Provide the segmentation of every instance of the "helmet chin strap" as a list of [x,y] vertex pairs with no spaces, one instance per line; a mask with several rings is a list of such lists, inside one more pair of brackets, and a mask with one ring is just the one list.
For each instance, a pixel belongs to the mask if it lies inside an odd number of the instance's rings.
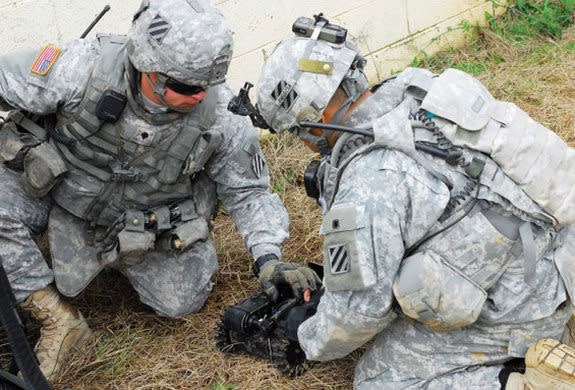
[[139,80],[138,73],[142,74],[135,69],[126,56],[125,68],[125,72],[124,76],[128,84],[126,91],[128,98],[128,103],[134,112],[139,116],[151,123],[160,125],[168,123],[180,118],[182,114],[177,112],[153,113],[148,111],[145,107],[144,98],[139,85]]
[[[334,132],[327,130],[323,131],[321,135],[315,135],[311,134],[308,128],[305,129],[299,126],[295,126],[288,130],[290,133],[304,140],[314,147],[316,147],[322,156],[330,153],[330,148],[328,140],[329,136]],[[317,110],[310,106],[301,110],[297,117],[298,123],[305,122],[320,122],[321,116]]]
[[330,147],[328,143],[328,138],[323,134],[319,136],[314,135],[309,132],[309,129],[305,129],[298,126],[295,126],[287,130],[291,133],[291,134],[303,140],[316,147],[321,155],[324,156],[330,154]]

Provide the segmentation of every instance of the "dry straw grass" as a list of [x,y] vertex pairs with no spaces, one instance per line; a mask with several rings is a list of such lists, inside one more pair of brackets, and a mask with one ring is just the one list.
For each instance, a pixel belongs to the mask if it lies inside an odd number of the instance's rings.
[[[282,377],[271,364],[248,357],[222,354],[216,348],[214,342],[215,329],[220,315],[226,307],[256,292],[259,286],[250,271],[250,259],[244,250],[229,216],[222,214],[216,219],[214,235],[220,259],[220,269],[216,276],[214,290],[202,312],[179,320],[170,320],[157,317],[142,304],[127,282],[120,276],[111,272],[103,273],[74,303],[85,314],[98,337],[90,353],[77,353],[55,384],[56,389],[71,388],[75,390],[214,389],[260,389],[305,390],[350,389],[355,365],[360,352],[340,361],[318,364],[302,377],[292,380]],[[462,50],[458,55],[467,60],[496,53],[504,59],[500,64],[492,66],[479,76],[497,98],[513,101],[530,113],[534,118],[554,129],[573,145],[575,141],[575,112],[572,108],[575,100],[575,57],[573,47],[575,29],[570,28],[561,41],[521,47],[512,46],[490,33],[483,36],[483,49],[471,55]],[[263,139],[263,147],[272,173],[274,190],[282,197],[291,217],[291,237],[284,247],[286,259],[292,261],[321,261],[321,241],[317,233],[322,214],[314,202],[305,196],[302,181],[303,170],[314,155],[297,142],[286,136]]]

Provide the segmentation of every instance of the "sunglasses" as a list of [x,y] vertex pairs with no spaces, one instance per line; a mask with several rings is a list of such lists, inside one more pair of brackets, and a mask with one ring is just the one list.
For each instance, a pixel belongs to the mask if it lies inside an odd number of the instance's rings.
[[170,89],[175,92],[182,95],[193,95],[198,94],[206,90],[203,87],[199,86],[187,85],[180,82],[172,78],[168,77],[165,82],[165,87]]

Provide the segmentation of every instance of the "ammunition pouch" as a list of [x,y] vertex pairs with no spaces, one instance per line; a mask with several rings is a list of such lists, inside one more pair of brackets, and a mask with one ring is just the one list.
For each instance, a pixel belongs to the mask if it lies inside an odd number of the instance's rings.
[[105,264],[111,264],[119,260],[126,265],[134,265],[142,261],[144,253],[151,250],[166,251],[176,250],[183,251],[189,248],[199,241],[208,240],[210,228],[207,220],[197,214],[194,201],[186,200],[172,207],[166,206],[161,206],[149,211],[128,210],[107,228],[106,232],[96,240],[100,250],[100,261]]
[[194,200],[186,200],[179,203],[174,207],[170,208],[164,207],[159,208],[152,211],[155,217],[155,225],[157,231],[163,231],[159,239],[157,246],[159,250],[175,250],[182,251],[189,248],[199,241],[204,241],[208,239],[210,228],[207,220],[198,214],[196,210],[196,206]]
[[24,170],[23,177],[23,185],[25,190],[32,196],[37,197],[41,197],[47,194],[54,186],[61,175],[65,173],[68,169],[65,162],[54,145],[48,142],[44,142],[31,148],[25,153],[23,166]]
[[19,170],[23,170],[23,164],[24,156],[30,148],[38,145],[41,142],[31,134],[19,129],[15,122],[8,120],[2,126],[0,130],[0,161],[8,164],[12,169]]
[[181,250],[185,250],[199,241],[204,241],[208,238],[209,232],[209,227],[207,221],[201,217],[182,223],[170,232],[170,245],[171,249]]
[[144,211],[132,210],[126,210],[125,215],[124,227],[117,235],[117,250],[119,257],[123,264],[128,265],[134,265],[141,262],[143,254],[154,248],[156,238],[156,234],[146,229],[146,217]]

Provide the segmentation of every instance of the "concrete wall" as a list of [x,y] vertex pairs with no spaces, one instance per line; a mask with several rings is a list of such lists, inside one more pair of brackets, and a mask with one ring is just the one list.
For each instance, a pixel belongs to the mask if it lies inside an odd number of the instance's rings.
[[[359,43],[363,53],[368,54],[368,75],[374,81],[404,67],[422,50],[429,54],[440,48],[461,43],[462,32],[458,27],[462,20],[484,23],[485,11],[494,12],[491,1],[481,0],[220,0],[214,0],[229,20],[235,34],[235,56],[228,79],[235,90],[246,80],[257,81],[263,59],[281,38],[291,35],[291,25],[298,16],[310,16],[321,11],[331,22],[348,28],[352,37]],[[113,8],[95,28],[92,34],[96,32],[127,33],[132,15],[141,0],[0,0],[0,12],[3,17],[0,26],[0,52],[43,45],[48,42],[56,43],[79,37],[93,18],[107,3]],[[504,8],[497,8],[498,13]]]

